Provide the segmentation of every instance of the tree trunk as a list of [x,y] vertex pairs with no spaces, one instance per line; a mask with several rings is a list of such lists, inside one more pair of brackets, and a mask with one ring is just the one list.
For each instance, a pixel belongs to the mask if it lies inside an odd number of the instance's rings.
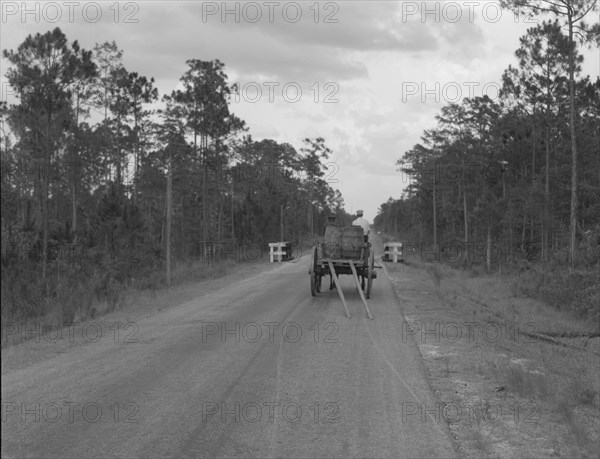
[[207,260],[208,253],[207,240],[208,229],[207,226],[208,225],[207,218],[207,179],[208,173],[206,159],[207,154],[204,141],[205,135],[201,133],[201,140],[200,138],[202,155],[203,171],[202,196],[202,221],[203,219],[202,227],[203,249],[203,254],[204,260]]
[[576,259],[576,233],[577,211],[577,151],[576,140],[575,117],[574,71],[574,58],[575,46],[573,38],[573,13],[569,6],[568,13],[569,41],[570,45],[569,54],[569,88],[570,110],[570,130],[571,140],[572,162],[571,189],[570,224],[570,268],[574,270]]
[[509,219],[508,223],[509,239],[509,259],[512,264],[513,260],[513,238],[512,217],[512,206],[509,206],[509,213],[508,217]]
[[540,254],[541,260],[544,261],[546,260],[546,235],[544,223],[544,218],[543,214],[546,210],[542,210],[541,212],[540,210],[540,241],[541,245]]
[[223,217],[224,211],[223,207],[224,209],[223,201],[224,203],[224,199],[223,197],[220,201],[218,216],[217,221],[217,238],[218,244],[221,244],[222,239]]
[[530,217],[530,229],[529,242],[533,242],[534,238],[534,217],[533,212],[532,215]]
[[532,135],[532,162],[531,179],[531,183],[533,189],[534,178],[535,176],[535,171],[536,151],[537,133],[535,130],[535,126]]
[[466,245],[469,241],[468,218],[467,207],[466,190],[466,186],[463,186],[463,204],[464,222],[464,226],[465,232],[464,241]]
[[72,243],[76,245],[77,243],[77,204],[76,187],[76,183],[73,178],[72,189],[72,224],[71,229],[72,239]]
[[232,242],[235,243],[235,238],[234,217],[234,183],[232,178],[231,191],[231,234]]
[[525,248],[525,244],[526,224],[526,217],[527,215],[525,210],[524,209],[523,220],[522,228],[521,243],[521,253],[524,254]]
[[182,259],[190,256],[190,251],[186,245],[185,232],[185,220],[184,203],[185,199],[182,195],[181,204],[181,214],[180,218],[181,226],[181,239],[180,246],[181,250],[180,254]]
[[434,163],[433,182],[433,242],[434,250],[437,250],[437,220],[436,197],[436,180],[435,165]]
[[[542,260],[545,261],[548,259],[548,255],[549,247],[548,248],[549,222],[550,218],[549,205],[550,200],[549,185],[550,155],[550,128],[551,98],[550,89],[547,85],[546,112],[545,116],[546,132],[546,137],[545,141],[546,145],[545,172],[545,190],[544,209],[542,231]],[[546,75],[547,81],[551,81],[550,62],[546,67]]]
[[121,152],[120,137],[120,133],[121,121],[120,116],[117,116],[117,131],[116,160],[116,164],[117,168],[116,172],[117,176],[116,178],[117,186],[118,193],[120,198],[121,191],[122,179],[122,171]]
[[134,109],[134,131],[135,135],[134,158],[134,171],[132,183],[132,199],[135,205],[137,203],[137,181],[139,166],[139,156],[140,156],[138,128],[138,121],[137,110]]
[[542,229],[543,238],[542,251],[542,258],[545,262],[547,259],[547,255],[548,249],[547,245],[549,228],[549,204],[550,200],[549,175],[550,151],[550,137],[549,126],[547,127],[546,142],[546,152],[545,175],[545,190],[544,209]]
[[[47,261],[48,239],[48,221],[49,217],[48,206],[49,184],[49,170],[51,158],[51,141],[50,137],[51,115],[49,111],[47,118],[46,135],[46,148],[43,165],[42,188],[42,230],[43,234],[42,239],[42,278],[45,282],[47,275]],[[46,285],[46,294],[48,293],[47,284]]]
[[464,228],[465,234],[464,232],[465,254],[465,261],[470,260],[469,239],[468,216],[467,210],[466,189],[466,184],[463,184],[462,190],[463,196],[463,206],[464,224]]
[[78,165],[78,145],[79,115],[79,92],[77,92],[75,132],[75,147],[73,151],[74,154],[72,158],[73,164],[70,165],[71,169],[71,173],[70,177],[72,181],[72,214],[71,237],[72,244],[77,244],[77,179],[76,172]]
[[491,219],[488,215],[487,228],[487,233],[486,254],[486,268],[488,275],[491,271],[491,242],[492,244],[491,237]]
[[172,186],[171,163],[171,155],[169,155],[169,163],[167,175],[166,205],[167,208],[166,213],[166,233],[165,237],[166,247],[165,254],[167,287],[171,287],[171,236],[172,214]]

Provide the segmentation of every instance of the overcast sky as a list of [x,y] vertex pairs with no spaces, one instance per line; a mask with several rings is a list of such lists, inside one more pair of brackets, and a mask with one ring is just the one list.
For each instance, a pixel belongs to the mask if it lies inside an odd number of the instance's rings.
[[[96,43],[115,40],[124,53],[125,68],[155,79],[162,96],[176,87],[189,59],[222,60],[231,83],[240,83],[241,93],[232,102],[233,111],[246,122],[254,139],[269,138],[301,148],[304,137],[324,137],[333,154],[328,176],[332,186],[342,192],[348,212],[364,209],[366,218],[372,221],[380,204],[390,197],[399,198],[407,180],[395,169],[395,162],[420,139],[423,130],[435,126],[434,117],[445,103],[459,101],[461,97],[485,93],[495,99],[503,70],[515,62],[514,53],[524,32],[546,18],[516,18],[511,12],[500,10],[496,1],[423,2],[402,1],[196,2],[159,1],[131,2],[88,2],[84,1],[27,3],[27,13],[21,3],[1,0],[0,49],[14,49],[30,34],[60,27],[70,40],[76,40],[88,50]],[[600,50],[585,50],[584,73],[594,78],[600,74]],[[1,60],[2,100],[14,102],[4,76],[8,62]]]

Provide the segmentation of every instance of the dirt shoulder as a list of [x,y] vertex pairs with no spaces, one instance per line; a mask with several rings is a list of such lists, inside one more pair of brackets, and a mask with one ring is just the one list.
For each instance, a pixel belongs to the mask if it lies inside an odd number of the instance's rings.
[[[431,407],[417,407],[410,415],[418,422],[425,411],[447,421],[461,456],[468,458],[491,457],[597,457],[599,451],[600,419],[600,339],[556,337],[567,332],[569,336],[596,331],[597,325],[574,319],[537,301],[518,296],[513,288],[514,278],[497,276],[471,277],[468,273],[443,266],[410,261],[405,264],[384,263],[386,273],[392,282],[407,322],[405,329],[400,331],[402,341],[413,340],[417,343],[430,374],[431,386],[439,404]],[[538,339],[542,335],[551,335],[548,340]]]

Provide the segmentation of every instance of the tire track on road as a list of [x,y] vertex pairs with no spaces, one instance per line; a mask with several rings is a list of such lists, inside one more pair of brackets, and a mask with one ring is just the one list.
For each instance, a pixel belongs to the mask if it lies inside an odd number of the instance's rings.
[[[253,366],[255,362],[263,353],[267,347],[272,348],[272,344],[267,341],[258,349],[243,368],[240,373],[233,382],[228,385],[220,397],[214,402],[221,406],[226,401]],[[229,437],[235,425],[231,424],[225,424],[224,430],[219,437],[210,451],[209,457],[217,457],[218,451],[222,449],[226,441]],[[208,424],[203,422],[200,426],[193,431],[188,435],[189,439],[183,446],[181,451],[184,455],[189,450],[195,450],[194,445],[198,440]],[[307,300],[294,304],[284,317],[281,319],[280,323],[286,322],[289,317],[299,308],[306,305],[311,300]],[[279,361],[280,354],[282,347],[283,337],[279,337],[279,346],[277,346],[277,360]],[[277,386],[276,392],[278,390],[279,382],[279,376],[278,374],[276,382]],[[279,368],[276,370],[279,372]]]

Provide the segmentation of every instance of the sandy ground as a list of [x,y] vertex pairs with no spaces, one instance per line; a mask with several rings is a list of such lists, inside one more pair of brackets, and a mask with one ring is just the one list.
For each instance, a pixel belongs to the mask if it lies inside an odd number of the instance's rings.
[[569,347],[541,341],[523,334],[564,331],[588,331],[597,329],[597,325],[576,320],[539,302],[519,297],[512,287],[513,278],[490,276],[471,277],[465,272],[412,260],[405,264],[385,264],[407,322],[401,340],[418,344],[427,367],[437,405],[422,408],[412,417],[416,417],[425,409],[447,421],[461,457],[473,458],[486,457],[518,458],[525,457],[598,457],[600,429],[599,393],[600,389],[600,344],[598,339],[558,339]]

